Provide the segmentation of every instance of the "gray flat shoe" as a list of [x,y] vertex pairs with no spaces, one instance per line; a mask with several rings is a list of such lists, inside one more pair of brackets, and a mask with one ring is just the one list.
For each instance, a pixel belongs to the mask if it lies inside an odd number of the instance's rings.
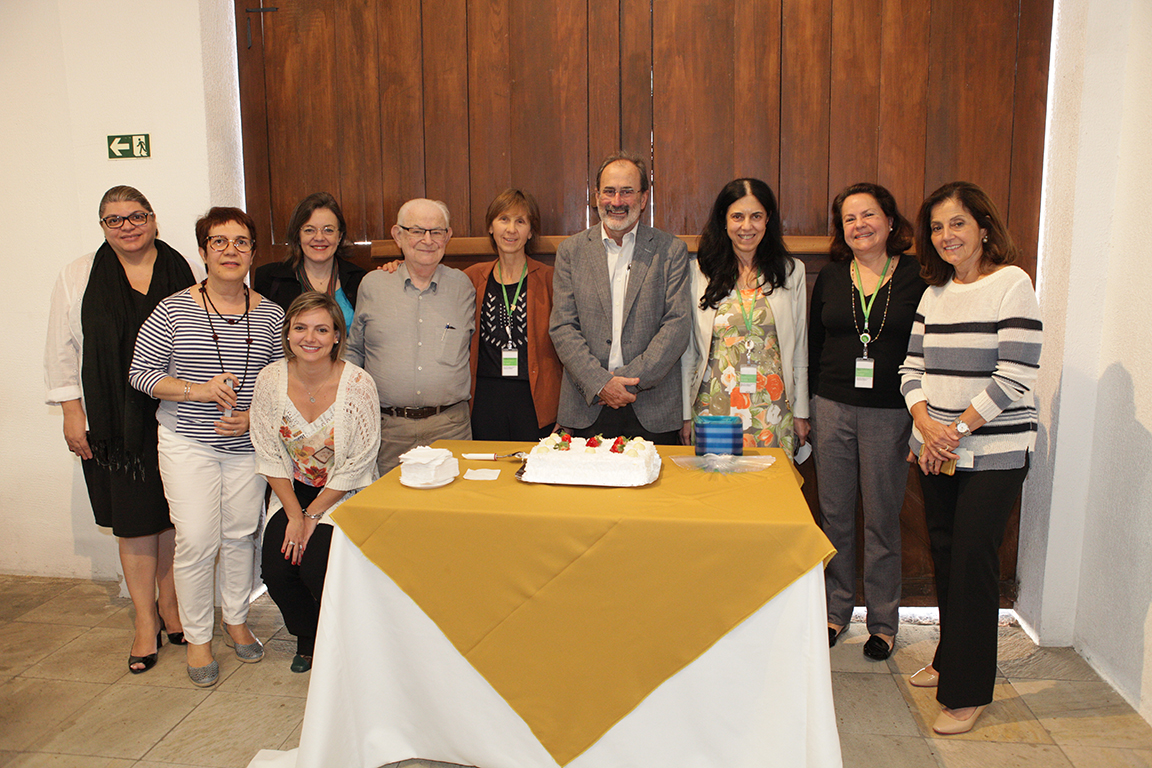
[[187,666],[187,673],[192,683],[198,687],[209,687],[213,685],[217,682],[219,675],[219,663],[214,659],[209,665],[198,667]]
[[223,638],[226,646],[234,649],[237,656],[243,663],[255,663],[260,661],[264,654],[262,643],[258,639],[254,639],[254,643],[244,644],[237,644],[228,632],[226,626],[222,623]]

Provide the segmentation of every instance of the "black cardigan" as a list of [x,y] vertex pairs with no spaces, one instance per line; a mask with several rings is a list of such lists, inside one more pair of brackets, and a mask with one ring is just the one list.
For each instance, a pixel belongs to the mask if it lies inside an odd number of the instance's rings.
[[[253,288],[257,292],[273,301],[287,311],[292,301],[302,293],[301,285],[294,270],[284,262],[275,262],[257,267],[253,280]],[[336,257],[340,286],[351,304],[355,308],[359,284],[366,274],[366,270],[340,257]]]

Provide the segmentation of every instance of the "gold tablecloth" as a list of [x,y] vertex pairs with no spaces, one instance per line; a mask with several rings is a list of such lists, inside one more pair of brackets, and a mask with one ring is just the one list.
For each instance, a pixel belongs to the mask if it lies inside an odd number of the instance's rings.
[[[583,752],[656,688],[817,563],[828,560],[835,551],[814,522],[799,490],[799,476],[781,450],[748,450],[777,456],[775,464],[765,471],[725,475],[680,469],[669,457],[693,453],[690,447],[659,447],[664,460],[660,478],[649,487],[624,489],[526,484],[513,478],[519,461],[480,462],[460,460],[461,476],[467,468],[501,468],[497,481],[456,481],[440,489],[420,490],[401,486],[397,469],[344,503],[332,517],[354,544],[420,606],[460,652],[522,718],[559,765],[564,765]],[[459,458],[463,452],[511,453],[523,444],[440,441]]]

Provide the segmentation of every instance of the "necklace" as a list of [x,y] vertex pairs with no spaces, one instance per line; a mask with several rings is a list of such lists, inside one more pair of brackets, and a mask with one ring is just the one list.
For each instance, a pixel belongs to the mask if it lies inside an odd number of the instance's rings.
[[236,393],[240,392],[247,377],[251,347],[253,341],[251,336],[250,295],[248,286],[244,284],[245,308],[244,314],[238,319],[229,319],[224,317],[216,307],[207,290],[207,278],[200,285],[199,289],[201,294],[205,299],[204,310],[209,323],[211,335],[214,343],[219,364],[222,372],[225,370],[219,342],[219,336],[215,330],[211,313],[207,310],[210,305],[217,316],[229,325],[234,325],[241,319],[246,320],[247,330],[244,371],[243,377],[238,380],[234,389]]
[[859,292],[862,312],[864,316],[864,330],[861,331],[857,318],[855,297],[850,288],[849,295],[854,327],[863,345],[863,357],[868,358],[868,347],[869,343],[879,338],[885,323],[892,290],[890,286],[886,298],[881,324],[875,336],[871,335],[869,329],[869,316],[876,297],[884,284],[884,279],[891,262],[891,256],[889,256],[878,284],[869,301],[865,303],[863,291],[863,283],[854,259],[852,265],[856,279],[860,284],[856,287]]
[[[311,391],[298,372],[294,375],[296,379],[305,390],[311,403],[315,403],[316,399]],[[318,395],[330,379],[335,366],[332,366],[332,368],[317,387],[316,391]]]

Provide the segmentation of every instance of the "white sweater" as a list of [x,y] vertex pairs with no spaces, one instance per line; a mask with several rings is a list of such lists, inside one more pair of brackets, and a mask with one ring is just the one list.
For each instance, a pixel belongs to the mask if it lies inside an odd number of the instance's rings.
[[[340,500],[326,511],[320,523],[331,524],[330,514],[345,500],[378,479],[376,462],[380,441],[379,399],[373,378],[362,369],[346,362],[339,381],[335,404],[333,460],[326,487],[347,492]],[[294,463],[278,434],[289,402],[287,390],[288,378],[287,361],[281,358],[264,368],[257,379],[250,412],[250,432],[257,459],[257,472],[267,477],[293,479]],[[283,507],[273,492],[267,518]]]
[[[901,367],[902,389],[908,408],[926,400],[929,415],[938,422],[951,423],[971,405],[987,423],[962,440],[961,447],[974,453],[973,471],[1022,468],[1028,453],[1034,448],[1037,425],[1037,412],[1032,389],[1037,376],[1042,343],[1042,327],[1037,300],[1030,278],[1023,270],[1009,265],[971,284],[952,283],[928,288],[921,299],[913,325],[907,357]],[[915,428],[910,443],[913,451],[918,453],[923,439]]]

